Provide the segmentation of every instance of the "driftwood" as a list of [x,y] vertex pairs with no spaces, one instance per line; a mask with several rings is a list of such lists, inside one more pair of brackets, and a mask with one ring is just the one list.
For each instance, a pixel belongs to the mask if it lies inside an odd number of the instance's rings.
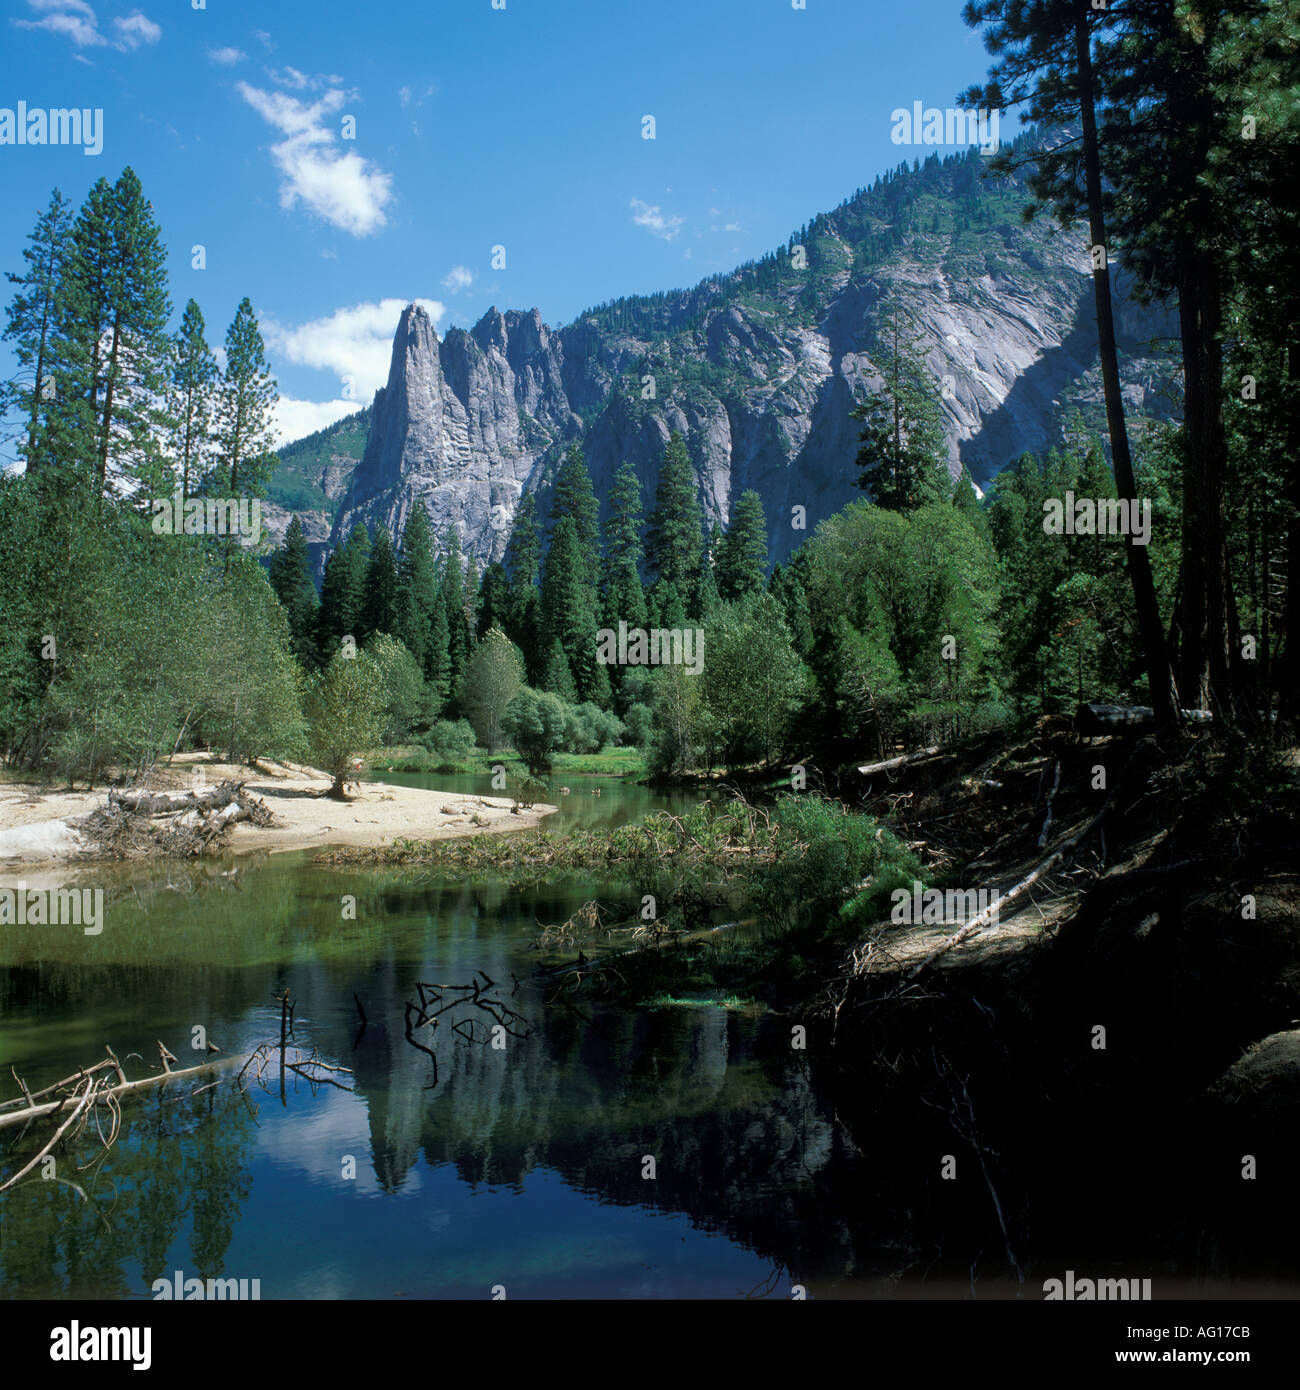
[[272,825],[275,819],[264,801],[248,792],[242,781],[227,781],[210,791],[173,796],[140,790],[120,793],[110,792],[107,803],[87,819],[86,830],[97,842],[101,853],[120,858],[160,854],[186,857],[202,854],[222,838],[233,824],[246,820],[258,825]]
[[921,750],[882,761],[857,766],[856,770],[860,775],[869,776],[881,772],[895,769],[941,755],[942,750],[936,745]]
[[908,971],[907,978],[912,979],[953,948],[984,929],[1003,907],[1016,900],[1100,824],[1110,804],[1110,796],[1096,816],[1081,829],[1064,841],[1054,852],[1041,862],[1026,876],[958,931],[949,937],[921,961]]
[[182,811],[200,809],[210,811],[220,809],[239,799],[245,783],[226,781],[210,791],[185,793],[175,796],[151,793],[147,790],[138,790],[119,793],[110,791],[108,795],[109,804],[123,807],[137,814],[152,815],[167,815]]
[[[96,1073],[113,1070],[119,1078],[117,1085],[97,1088],[96,1099],[127,1095],[172,1080],[182,1080],[229,1065],[236,1059],[223,1056],[177,1071],[170,1070],[164,1060],[164,1072],[132,1082],[125,1081],[121,1064],[108,1046],[109,1057],[63,1080],[36,1092],[31,1092],[19,1081],[24,1094],[23,1099],[0,1102],[0,1128],[22,1123],[61,1111],[78,1094],[83,1083],[94,1086]],[[58,1099],[39,1103],[41,1097],[61,1093]]]

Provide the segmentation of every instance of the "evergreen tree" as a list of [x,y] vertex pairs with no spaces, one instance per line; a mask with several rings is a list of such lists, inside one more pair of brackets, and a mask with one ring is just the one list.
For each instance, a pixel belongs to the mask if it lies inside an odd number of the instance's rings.
[[318,659],[328,666],[344,637],[351,637],[359,645],[359,629],[370,547],[368,533],[362,523],[355,528],[345,543],[336,547],[327,559],[324,570],[316,630]]
[[505,567],[499,562],[492,562],[484,571],[479,588],[477,611],[476,636],[481,641],[492,628],[499,628],[504,632],[511,616],[509,582]]
[[41,421],[56,380],[53,372],[57,301],[68,252],[72,218],[71,206],[56,187],[46,210],[40,215],[22,253],[28,268],[21,274],[7,272],[6,278],[17,288],[8,309],[6,326],[0,339],[12,342],[18,369],[16,378],[0,386],[0,417],[12,407],[24,418],[24,450],[29,470],[34,472],[41,462],[37,447]]
[[307,545],[300,517],[295,514],[290,521],[283,546],[271,557],[268,575],[271,585],[287,613],[293,652],[305,667],[315,663],[314,638],[318,605],[317,593],[311,579]]
[[552,524],[568,517],[573,520],[588,582],[594,587],[598,583],[599,560],[599,508],[581,445],[574,441],[565,453],[554,483],[551,513]]
[[214,386],[217,376],[217,364],[204,336],[204,320],[198,304],[191,298],[185,306],[181,326],[172,340],[169,383],[167,396],[170,451],[179,472],[178,486],[183,501],[201,489],[207,473],[214,405]]
[[472,650],[476,637],[478,622],[479,598],[481,579],[476,558],[472,554],[467,559],[465,587],[465,615],[470,648]]
[[530,595],[536,595],[540,572],[542,554],[541,531],[537,517],[535,493],[525,492],[520,500],[507,549],[506,564],[509,573],[511,605],[511,625],[507,630],[512,639],[527,652],[525,619]]
[[[681,605],[696,592],[703,549],[703,522],[695,475],[685,443],[675,430],[670,437],[661,466],[655,494],[655,506],[650,518],[646,547],[648,568],[656,576],[661,621],[665,611]],[[674,604],[669,591],[676,595]]]
[[[217,468],[213,483],[215,494],[232,497],[265,497],[265,484],[275,467],[273,413],[278,394],[265,357],[263,340],[249,298],[242,299],[225,338],[226,363],[217,391],[216,412]],[[359,530],[365,540],[364,526]]]
[[907,346],[900,344],[897,310],[892,315],[891,347],[884,369],[884,383],[879,396],[858,406],[851,415],[864,422],[855,464],[859,471],[858,486],[871,491],[876,506],[907,513],[927,504],[949,499],[951,488],[944,461],[945,449],[938,404],[933,392],[924,385],[925,367]]
[[450,637],[446,606],[442,600],[440,588],[438,601],[434,603],[429,622],[425,665],[424,669],[427,684],[432,694],[432,713],[435,718],[443,712],[453,687],[452,664],[450,649]]
[[739,498],[726,534],[717,547],[715,573],[718,594],[727,602],[763,590],[767,563],[767,537],[765,516],[761,497],[755,490],[746,490]]
[[581,700],[592,698],[596,676],[596,624],[594,596],[586,574],[584,555],[573,517],[564,517],[556,524],[546,558],[541,589],[541,608],[546,636],[551,644],[559,641]]
[[470,631],[466,616],[466,588],[465,569],[458,532],[454,526],[448,526],[446,548],[443,560],[442,592],[448,636],[449,667],[448,672],[449,690],[454,690],[465,668],[470,653]]
[[604,530],[605,569],[602,602],[605,625],[616,630],[620,621],[626,622],[629,628],[643,628],[646,624],[646,597],[640,574],[640,563],[642,554],[640,485],[632,465],[625,461],[616,472],[610,496],[609,511]]
[[396,635],[398,574],[390,536],[385,526],[379,524],[372,539],[368,564],[363,586],[363,598],[359,625],[363,641],[377,633]]
[[396,635],[413,655],[428,681],[434,679],[434,668],[440,660],[433,651],[431,628],[434,610],[441,602],[428,519],[422,500],[417,499],[408,516],[403,534],[395,600]]
[[551,644],[548,655],[541,685],[542,690],[553,694],[569,704],[574,704],[579,700],[570,665],[560,640],[556,638]]
[[102,177],[92,188],[73,228],[66,267],[57,295],[54,374],[58,403],[50,410],[49,454],[59,461],[90,465],[93,470],[92,495],[102,497],[112,471],[142,481],[155,496],[166,487],[159,440],[163,420],[157,404],[165,392],[170,349],[165,330],[170,311],[166,283],[165,256],[158,228],[135,172],[127,167],[112,187]]

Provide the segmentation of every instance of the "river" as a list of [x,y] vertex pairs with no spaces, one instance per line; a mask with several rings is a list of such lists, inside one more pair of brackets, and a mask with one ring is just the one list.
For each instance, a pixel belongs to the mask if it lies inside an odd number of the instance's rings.
[[[241,1094],[228,1080],[200,1092],[191,1082],[125,1099],[120,1136],[106,1153],[84,1134],[46,1177],[35,1173],[0,1199],[0,1297],[148,1298],[157,1279],[255,1278],[264,1298],[588,1297],[789,1297],[794,1282],[827,1294],[851,1276],[849,1241],[825,1201],[828,1176],[849,1150],[783,1020],[719,1006],[621,1009],[548,1003],[554,985],[538,978],[537,925],[562,921],[588,898],[620,887],[585,878],[521,893],[491,882],[451,884],[401,870],[321,867],[306,853],[218,858],[200,865],[143,863],[101,867],[85,884],[105,889],[104,930],[94,937],[67,926],[7,927],[0,937],[0,1095],[14,1095],[10,1065],[35,1089],[115,1050],[133,1077],[155,1069],[160,1038],[185,1066],[207,1057],[206,1043],[238,1055],[280,1034],[279,991],[291,993],[295,1045],[341,1070],[321,1085],[271,1067]],[[419,981],[455,984],[481,977],[526,1023],[498,1049],[439,1027],[431,1057],[406,1041],[402,1019]],[[573,777],[552,827],[607,825],[693,800],[609,779]],[[389,774],[393,782],[488,793],[486,779]],[[0,1129],[0,1173],[13,1172],[17,1133]]]

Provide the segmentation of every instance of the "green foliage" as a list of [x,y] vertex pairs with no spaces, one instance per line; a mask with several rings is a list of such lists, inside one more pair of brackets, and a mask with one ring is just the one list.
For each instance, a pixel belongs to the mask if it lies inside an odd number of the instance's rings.
[[388,694],[381,665],[368,652],[362,651],[352,658],[339,651],[324,670],[308,679],[304,704],[308,725],[308,744],[311,760],[332,778],[331,794],[340,797],[354,757],[379,743],[383,734],[384,710]]
[[753,489],[743,492],[739,497],[726,534],[716,551],[716,579],[718,596],[728,602],[763,589],[767,565],[767,530],[762,498]]
[[564,680],[555,660],[554,645],[560,646],[578,698],[591,698],[596,682],[596,594],[581,536],[574,518],[566,516],[557,521],[545,562],[541,591],[541,608],[551,649],[548,656],[543,685],[573,699],[556,682]]
[[178,476],[174,481],[184,500],[204,484],[210,468],[212,453],[211,432],[216,401],[217,363],[204,335],[204,320],[197,302],[190,298],[185,307],[181,325],[172,341],[167,400],[169,426],[168,441]]
[[577,754],[597,753],[620,738],[624,731],[624,723],[611,712],[602,711],[595,703],[587,702],[582,704],[566,707],[563,746],[567,751]]
[[900,344],[898,309],[891,315],[891,332],[884,369],[884,382],[879,394],[852,411],[853,418],[864,421],[856,463],[859,487],[870,490],[878,507],[904,512],[949,499],[952,491],[946,468],[946,452],[937,395],[929,381],[928,371],[911,344]]
[[3,340],[11,343],[18,369],[16,377],[0,385],[0,419],[13,407],[23,420],[22,451],[32,468],[38,466],[37,442],[49,399],[42,387],[53,374],[55,326],[58,300],[70,247],[71,205],[56,187],[46,210],[39,216],[22,255],[27,264],[23,273],[8,272],[6,278],[17,289],[7,311]]
[[476,647],[468,663],[458,694],[458,704],[470,721],[481,745],[492,755],[502,739],[504,713],[524,683],[525,671],[522,656],[502,631],[493,628]]
[[807,693],[807,674],[795,651],[776,599],[764,592],[752,592],[737,603],[720,607],[706,625],[703,670],[699,678],[704,709],[711,718],[711,729],[721,761],[730,769],[756,763],[767,765],[783,753],[795,715]]
[[434,722],[426,733],[421,736],[421,743],[428,751],[435,765],[434,770],[460,770],[467,764],[475,749],[475,734],[471,725],[463,718],[455,721],[439,720]]
[[807,792],[779,796],[773,815],[775,829],[773,857],[755,868],[752,881],[753,902],[778,931],[795,928],[825,914],[869,880],[878,901],[879,882],[908,882],[920,872],[916,858],[872,817],[854,813],[839,803]]
[[300,518],[295,515],[290,521],[283,546],[272,556],[268,571],[268,578],[287,615],[294,653],[305,668],[315,663],[315,632],[319,602],[310,574],[306,542]]
[[397,601],[398,575],[391,539],[385,526],[379,525],[373,534],[369,559],[363,583],[363,592],[359,618],[360,637],[364,640],[376,633],[394,634],[397,630]]
[[249,298],[243,298],[225,337],[226,362],[217,387],[214,417],[215,428],[216,464],[205,489],[209,495],[263,497],[266,493],[266,483],[276,465],[273,415],[278,393],[266,359],[261,333]]
[[[703,520],[694,468],[680,434],[675,431],[670,436],[661,466],[646,540],[647,564],[660,585],[673,589],[683,602],[694,595],[698,583],[703,549]],[[661,626],[676,626],[680,624],[663,622],[661,616]]]
[[503,727],[513,746],[534,776],[550,770],[553,752],[561,746],[565,731],[565,704],[551,692],[539,692],[524,686],[516,694],[505,711]]
[[380,713],[380,741],[387,745],[400,743],[414,730],[429,723],[429,696],[422,673],[413,656],[400,641],[382,632],[377,632],[367,639],[364,649],[378,668],[383,697]]
[[257,753],[295,757],[303,747],[297,668],[291,653],[287,618],[258,563],[238,552],[224,565],[204,537],[156,536],[133,510],[96,504],[78,479],[43,468],[30,476],[0,478],[0,525],[7,542],[0,550],[0,607],[7,619],[0,631],[0,748],[12,763],[94,783],[112,765],[141,775],[176,748],[203,736],[239,758]]

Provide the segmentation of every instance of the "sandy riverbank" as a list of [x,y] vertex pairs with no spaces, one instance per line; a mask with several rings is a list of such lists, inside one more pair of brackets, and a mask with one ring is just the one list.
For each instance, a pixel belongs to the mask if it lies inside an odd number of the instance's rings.
[[[514,813],[511,798],[471,795],[367,781],[344,803],[322,795],[330,780],[319,771],[290,764],[260,763],[258,769],[212,762],[200,755],[179,758],[150,780],[154,791],[193,790],[199,767],[209,788],[230,777],[245,780],[248,790],[263,798],[275,817],[275,826],[233,825],[223,848],[228,852],[297,850],[321,846],[381,846],[399,839],[451,839],[482,833],[501,833],[533,826],[558,808],[544,804]],[[71,792],[46,786],[0,784],[0,872],[29,865],[65,864],[93,856],[94,847],[81,832],[83,819],[106,802],[106,791]]]

